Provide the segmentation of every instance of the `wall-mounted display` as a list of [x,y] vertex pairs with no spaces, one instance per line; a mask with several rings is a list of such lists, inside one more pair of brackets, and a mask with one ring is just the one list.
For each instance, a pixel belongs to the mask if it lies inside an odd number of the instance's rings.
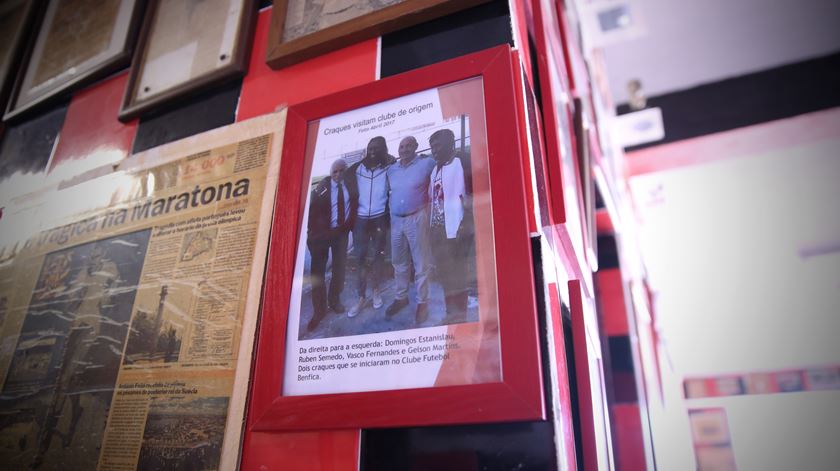
[[[544,143],[544,133],[542,129],[542,118],[538,101],[528,80],[523,80],[523,99],[527,115],[529,138],[531,149],[535,182],[535,205],[539,213],[539,225],[544,228],[551,225],[551,212],[547,184]],[[522,76],[526,77],[524,69]]]
[[563,42],[561,38],[557,7],[553,2],[539,1],[533,3],[534,11],[535,47],[537,54],[537,65],[540,84],[546,148],[545,163],[549,197],[551,201],[552,221],[563,248],[560,252],[565,266],[571,277],[582,280],[587,293],[593,293],[591,271],[588,266],[584,244],[584,232],[585,224],[577,158],[574,152],[574,128],[571,92],[564,62]]
[[726,410],[718,407],[710,407],[708,408],[693,408],[688,410],[693,444],[698,471],[722,470],[731,471],[738,471],[731,439]]
[[250,430],[304,429],[536,419],[544,415],[537,333],[534,288],[519,137],[510,48],[504,46],[452,60],[291,107],[268,266],[249,423]]
[[11,119],[66,91],[81,86],[118,69],[129,62],[140,19],[146,3],[142,0],[51,0],[48,5],[37,38],[30,47],[27,62],[19,77],[4,119]]
[[615,469],[615,465],[610,427],[609,412],[604,371],[602,350],[594,298],[585,297],[581,281],[571,279],[568,284],[572,333],[578,403],[578,411],[580,419],[581,443],[576,445],[582,447],[582,462],[578,464],[582,469],[588,470]]
[[590,134],[592,133],[590,115],[586,107],[589,103],[580,98],[574,98],[573,103],[574,114],[573,121],[578,174],[582,195],[582,200],[581,204],[583,212],[582,218],[585,253],[592,271],[597,271],[598,267],[597,252],[597,231],[595,218],[596,192],[592,166],[592,142],[595,138]]
[[257,14],[255,0],[156,0],[151,2],[142,29],[137,53],[133,60],[128,84],[119,117],[123,121],[131,119],[173,100],[224,81],[244,75],[247,67],[253,28]]
[[48,194],[29,213],[14,211],[0,226],[0,365],[0,462],[10,469],[234,469],[237,465],[247,386],[284,125],[283,112],[202,134],[136,155],[120,164],[116,172]]
[[271,67],[276,69],[367,39],[453,13],[466,8],[483,3],[489,0],[366,0],[358,1],[336,0],[274,0],[267,50],[266,61]]

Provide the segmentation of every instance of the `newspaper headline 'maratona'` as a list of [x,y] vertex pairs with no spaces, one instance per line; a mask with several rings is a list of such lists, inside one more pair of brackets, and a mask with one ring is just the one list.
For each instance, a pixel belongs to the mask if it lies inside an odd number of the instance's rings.
[[[135,204],[131,211],[131,221],[136,221],[190,208],[194,208],[220,201],[245,196],[249,193],[250,182],[248,178],[244,178],[233,183],[229,181],[216,185],[204,187],[197,186],[191,191],[155,199],[151,198]],[[103,215],[94,216],[46,231],[26,241],[25,247],[39,246],[45,243],[52,243],[62,245],[72,239],[101,229],[112,228],[125,223],[129,212],[127,208],[120,208],[109,211]]]
[[137,220],[168,213],[172,210],[176,212],[191,207],[195,207],[233,198],[245,196],[249,193],[249,178],[243,178],[234,183],[229,181],[215,186],[201,187],[197,185],[191,192],[186,192],[154,200],[148,200],[144,203],[138,203],[132,210],[132,220]]

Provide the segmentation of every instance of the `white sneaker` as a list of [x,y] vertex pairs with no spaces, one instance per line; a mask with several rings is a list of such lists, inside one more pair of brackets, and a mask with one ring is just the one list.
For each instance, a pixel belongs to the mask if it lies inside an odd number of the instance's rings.
[[374,309],[378,309],[382,307],[384,303],[380,293],[378,290],[374,290],[372,298],[372,302],[373,306]]
[[365,306],[367,300],[364,298],[360,298],[358,302],[349,309],[347,313],[348,318],[352,318],[358,315]]

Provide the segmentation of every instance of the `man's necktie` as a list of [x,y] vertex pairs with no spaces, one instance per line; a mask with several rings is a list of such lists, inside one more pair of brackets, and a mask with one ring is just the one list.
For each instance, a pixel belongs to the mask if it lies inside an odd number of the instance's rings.
[[345,218],[345,209],[344,192],[342,184],[338,182],[337,207],[337,227],[343,226]]

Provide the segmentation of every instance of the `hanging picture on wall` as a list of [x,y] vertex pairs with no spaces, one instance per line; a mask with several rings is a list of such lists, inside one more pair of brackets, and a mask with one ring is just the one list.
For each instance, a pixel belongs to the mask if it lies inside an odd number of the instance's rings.
[[266,60],[269,66],[276,69],[367,39],[453,13],[460,10],[483,3],[489,0],[278,0],[274,0]]
[[240,77],[246,72],[253,28],[256,17],[256,0],[156,0],[151,2],[142,29],[137,53],[133,59],[129,80],[119,117],[125,122],[164,104],[222,82]]
[[27,0],[17,0],[1,3],[0,8],[0,110],[4,108],[13,84],[23,47],[33,19],[35,10],[35,3]]
[[91,82],[125,66],[129,61],[144,4],[143,0],[52,0],[48,4],[39,32],[28,53],[28,61],[19,78],[4,119],[13,118],[65,92]]
[[[437,352],[411,368],[413,375],[364,375],[354,368],[342,373],[324,374],[322,380],[302,379],[296,373],[307,366],[307,359],[288,354],[284,391],[289,395],[412,387],[465,380],[445,372],[450,356],[454,363],[465,362],[467,349],[479,347],[484,333],[496,331],[487,327],[498,323],[497,297],[490,220],[487,163],[477,163],[478,172],[472,172],[471,157],[486,160],[485,132],[481,117],[467,115],[468,108],[456,109],[455,98],[458,94],[480,96],[481,79],[473,80],[428,90],[310,122],[310,133],[319,135],[309,150],[313,155],[305,217],[307,230],[298,245],[287,352],[305,345],[333,347],[345,343],[348,337],[382,343],[377,355],[395,351],[385,345],[417,346],[418,353]],[[487,382],[500,380],[496,347],[496,360],[470,366],[476,372],[469,382]],[[336,199],[342,210],[333,223],[328,198]],[[460,348],[447,351],[454,343],[454,332],[461,331]],[[382,354],[376,363],[392,359]],[[331,255],[330,272],[324,270]],[[476,261],[476,250],[485,255]],[[399,371],[404,365],[385,369]],[[463,332],[470,326],[473,336]]]
[[183,139],[135,155],[117,165],[114,172],[12,203],[0,223],[0,398],[0,461],[2,469],[79,470],[108,469],[163,469],[224,470],[237,468],[253,347],[283,135],[285,114],[284,110]]
[[596,191],[592,167],[592,143],[594,139],[592,135],[591,115],[588,108],[588,102],[580,98],[574,98],[573,103],[574,114],[573,119],[575,148],[582,196],[581,207],[583,214],[581,218],[586,256],[593,271],[597,270],[598,266],[597,255],[597,231],[595,219]]
[[[250,422],[253,429],[354,427],[525,419],[542,416],[533,280],[528,230],[510,49],[506,45],[290,107],[267,279]],[[425,407],[404,408],[408,401]],[[376,413],[363,412],[375,404]]]
[[567,270],[577,279],[581,280],[587,293],[592,293],[592,272],[586,248],[584,198],[581,188],[578,157],[575,153],[575,134],[571,88],[563,51],[565,45],[561,37],[557,5],[551,2],[535,2],[533,17],[537,69],[541,90],[541,102],[544,122],[545,144],[545,173],[552,211],[552,222],[562,245],[572,249],[563,254],[562,259]]

